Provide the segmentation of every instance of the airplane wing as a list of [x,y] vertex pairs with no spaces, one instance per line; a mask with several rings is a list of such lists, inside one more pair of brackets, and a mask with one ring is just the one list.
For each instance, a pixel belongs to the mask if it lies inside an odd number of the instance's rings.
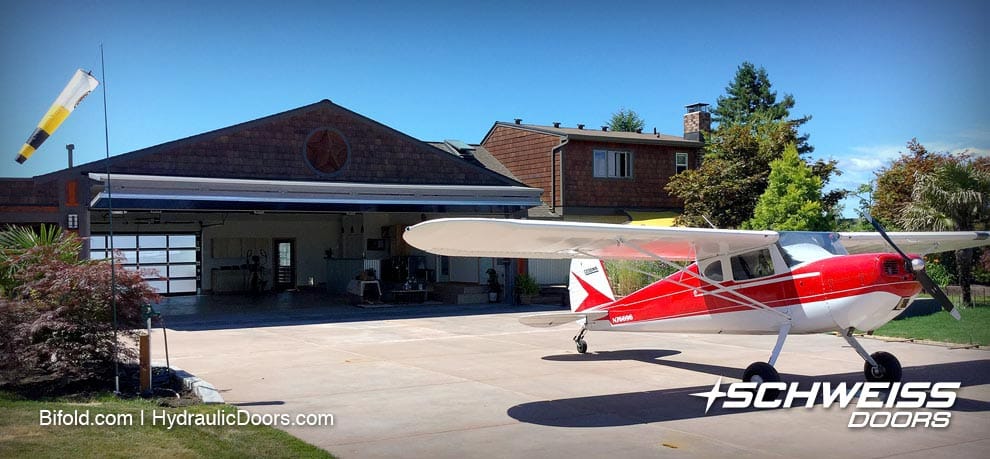
[[[925,254],[949,251],[981,246],[990,245],[990,232],[975,231],[967,232],[891,232],[887,233],[896,245],[907,253]],[[839,232],[841,244],[852,254],[859,253],[893,252],[892,248],[887,244],[877,232]]]
[[608,316],[608,311],[596,311],[598,312],[578,313],[559,313],[539,314],[523,316],[519,320],[522,324],[533,327],[542,328],[547,328],[574,322],[583,319],[590,322],[604,318]]
[[648,259],[658,256],[668,260],[690,260],[762,247],[775,243],[779,236],[775,231],[722,230],[698,228],[669,228],[572,222],[471,218],[451,218],[426,221],[407,228],[403,236],[408,243],[418,248],[432,253],[451,256],[562,259],[577,258],[624,259]]

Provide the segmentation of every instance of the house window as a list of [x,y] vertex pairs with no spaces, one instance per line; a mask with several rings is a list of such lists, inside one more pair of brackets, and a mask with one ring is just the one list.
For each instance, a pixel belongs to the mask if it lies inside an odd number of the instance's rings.
[[597,178],[632,178],[632,153],[626,151],[594,150],[594,166],[593,176]]
[[675,174],[678,174],[688,169],[688,153],[675,153]]

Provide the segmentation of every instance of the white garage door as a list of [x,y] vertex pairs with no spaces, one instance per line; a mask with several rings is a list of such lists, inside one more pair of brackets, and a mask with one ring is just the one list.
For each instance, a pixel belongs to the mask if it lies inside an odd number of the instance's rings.
[[[113,249],[119,253],[125,269],[140,271],[149,284],[161,294],[193,294],[197,292],[200,275],[200,252],[197,234],[113,234]],[[110,245],[106,234],[93,234],[90,239],[90,259],[108,259]]]

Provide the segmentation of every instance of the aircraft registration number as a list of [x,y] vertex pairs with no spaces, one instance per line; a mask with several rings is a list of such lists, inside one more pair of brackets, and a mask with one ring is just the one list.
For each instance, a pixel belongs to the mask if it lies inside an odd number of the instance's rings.
[[634,318],[632,314],[626,314],[624,315],[616,316],[611,319],[612,323],[615,324],[621,323],[628,322],[632,321]]

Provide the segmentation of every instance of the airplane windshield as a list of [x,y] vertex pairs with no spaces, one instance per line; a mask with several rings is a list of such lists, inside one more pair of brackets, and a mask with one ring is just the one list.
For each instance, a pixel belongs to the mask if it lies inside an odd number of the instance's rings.
[[839,241],[838,234],[829,232],[781,232],[778,242],[788,266],[792,267],[799,264],[840,255],[847,255],[848,253]]

